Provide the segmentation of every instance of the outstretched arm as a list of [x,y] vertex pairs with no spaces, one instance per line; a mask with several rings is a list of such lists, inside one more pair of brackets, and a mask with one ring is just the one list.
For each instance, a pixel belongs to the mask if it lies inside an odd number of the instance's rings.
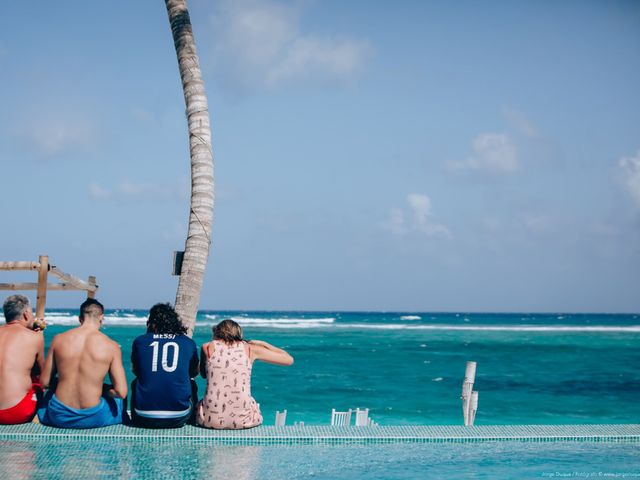
[[284,366],[288,366],[292,365],[294,361],[293,357],[284,350],[276,347],[266,342],[257,340],[249,340],[250,354],[251,360],[260,360],[269,363]]

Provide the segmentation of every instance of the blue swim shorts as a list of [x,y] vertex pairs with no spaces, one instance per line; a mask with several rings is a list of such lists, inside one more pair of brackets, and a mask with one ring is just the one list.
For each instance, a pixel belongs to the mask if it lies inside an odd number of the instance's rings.
[[69,407],[60,402],[54,394],[49,394],[45,396],[43,404],[38,410],[38,416],[41,423],[45,425],[61,428],[75,428],[79,429],[94,428],[123,423],[124,417],[126,413],[123,400],[118,398],[114,398],[109,396],[101,397],[99,404],[94,407],[83,409],[77,409]]

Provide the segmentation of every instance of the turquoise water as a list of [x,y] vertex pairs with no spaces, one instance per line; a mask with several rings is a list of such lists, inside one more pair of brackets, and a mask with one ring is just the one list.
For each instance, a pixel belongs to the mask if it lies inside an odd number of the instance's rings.
[[61,478],[230,478],[235,480],[316,478],[331,479],[511,478],[640,478],[640,454],[637,444],[541,443],[498,442],[477,444],[441,444],[336,446],[244,446],[170,445],[160,443],[132,442],[118,440],[94,442],[48,440],[44,441],[0,441],[3,461],[0,465],[0,476],[11,479]]
[[[210,338],[210,327],[223,318],[235,318],[245,329],[245,337],[265,340],[288,350],[295,357],[295,365],[287,368],[258,363],[254,366],[253,393],[262,408],[266,424],[273,423],[275,410],[288,409],[287,424],[302,420],[311,425],[329,423],[331,409],[369,408],[371,416],[382,425],[458,424],[462,422],[460,395],[466,360],[478,361],[475,389],[480,392],[476,424],[635,423],[640,417],[640,348],[640,319],[638,315],[567,315],[390,313],[296,312],[200,312],[194,338],[199,345]],[[104,331],[121,344],[129,380],[133,380],[129,361],[131,342],[145,331],[146,312],[138,310],[112,310],[107,312]],[[47,311],[49,326],[45,333],[47,345],[54,334],[78,324],[73,310]],[[204,385],[199,379],[202,393]]]

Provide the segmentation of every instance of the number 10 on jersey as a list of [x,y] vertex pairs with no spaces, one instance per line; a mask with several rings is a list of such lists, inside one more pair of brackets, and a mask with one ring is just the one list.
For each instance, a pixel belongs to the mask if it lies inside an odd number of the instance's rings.
[[[178,365],[179,351],[179,345],[175,342],[167,342],[162,346],[161,361],[161,366],[164,371],[169,372],[175,371]],[[154,341],[149,345],[153,347],[152,366],[152,372],[158,371],[159,341]],[[170,363],[169,360],[169,349],[172,348]]]

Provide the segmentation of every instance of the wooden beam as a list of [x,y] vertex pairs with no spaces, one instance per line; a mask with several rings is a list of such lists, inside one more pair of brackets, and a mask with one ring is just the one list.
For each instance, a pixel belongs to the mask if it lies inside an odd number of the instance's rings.
[[44,319],[45,315],[45,311],[47,288],[47,281],[49,269],[49,260],[47,255],[40,255],[39,258],[38,283],[37,288],[36,317],[38,319]]
[[37,262],[17,261],[13,262],[9,261],[2,261],[0,264],[0,270],[37,270],[40,268],[40,264]]
[[[38,286],[38,283],[0,283],[0,290],[11,290],[18,291],[37,290]],[[47,283],[47,290],[52,291],[61,291],[66,290],[73,291],[77,291],[86,290],[83,288],[79,288],[74,285],[66,283]]]
[[95,290],[92,291],[90,290],[87,291],[87,298],[91,298],[91,299],[95,298],[96,291],[98,287],[97,288],[96,281],[96,277],[94,276],[89,276],[88,279],[88,284],[91,286],[95,287]]
[[89,292],[94,292],[98,290],[98,286],[94,284],[92,285],[74,276],[65,273],[60,270],[55,266],[51,266],[50,272],[64,282],[76,286],[80,290],[85,290]]

